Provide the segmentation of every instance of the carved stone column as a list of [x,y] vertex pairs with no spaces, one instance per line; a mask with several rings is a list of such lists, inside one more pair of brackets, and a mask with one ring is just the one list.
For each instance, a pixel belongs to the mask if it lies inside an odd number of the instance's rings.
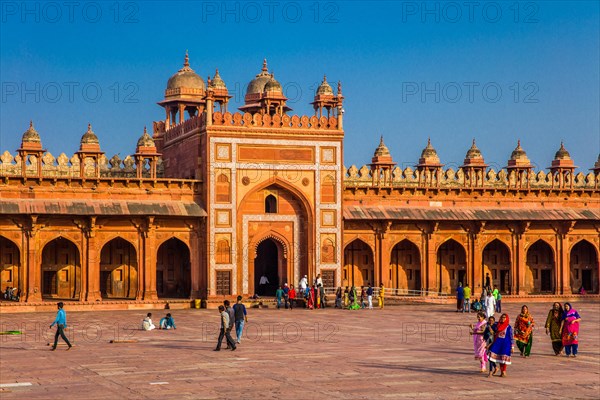
[[154,224],[154,216],[147,217],[145,230],[143,232],[143,241],[144,245],[143,250],[143,264],[140,270],[144,269],[144,276],[143,280],[144,284],[143,291],[143,300],[154,300],[158,299],[156,288],[156,254],[157,250],[156,245],[156,227]]

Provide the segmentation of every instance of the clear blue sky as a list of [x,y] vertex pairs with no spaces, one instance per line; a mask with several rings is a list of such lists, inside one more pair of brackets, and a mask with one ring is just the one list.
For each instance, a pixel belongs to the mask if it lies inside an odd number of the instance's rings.
[[241,105],[246,84],[259,72],[264,56],[291,98],[290,105],[298,114],[313,113],[309,103],[324,72],[331,82],[342,80],[345,99],[345,165],[368,163],[381,134],[399,165],[414,165],[429,136],[444,164],[460,165],[474,137],[486,160],[496,168],[504,166],[518,139],[537,168],[547,168],[562,139],[581,171],[592,167],[600,150],[600,49],[599,5],[598,1],[476,2],[299,2],[283,0],[275,3],[206,1],[80,2],[73,7],[61,2],[1,2],[0,66],[2,89],[0,124],[0,150],[15,151],[32,118],[45,147],[54,154],[75,152],[90,121],[107,156],[132,154],[145,125],[164,118],[164,111],[155,103],[162,99],[167,79],[181,67],[185,50],[189,50],[192,68],[204,78],[217,67],[230,90],[235,92],[232,109]]

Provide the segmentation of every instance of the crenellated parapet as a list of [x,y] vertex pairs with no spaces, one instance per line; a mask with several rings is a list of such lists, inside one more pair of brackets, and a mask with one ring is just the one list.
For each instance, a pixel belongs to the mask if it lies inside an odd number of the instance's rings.
[[252,113],[237,113],[232,114],[228,112],[223,114],[216,111],[213,115],[213,125],[224,126],[238,126],[282,129],[313,129],[338,130],[338,121],[336,117],[316,116],[280,115],[276,114],[272,116],[268,114]]
[[[84,162],[83,175],[79,155],[75,154],[69,157],[63,152],[57,157],[46,151],[41,158],[41,178],[95,178],[97,167],[101,178],[136,178],[138,170],[134,155],[129,155],[122,159],[119,155],[115,155],[109,159],[103,154],[98,158],[97,164],[92,158],[86,158]],[[0,157],[0,176],[7,177],[37,178],[37,169],[38,161],[36,156],[30,156],[23,177],[22,160],[20,155],[5,151]],[[164,165],[159,157],[157,164],[157,177],[164,177]],[[142,178],[150,178],[152,173],[148,164],[142,166]]]
[[[391,181],[373,176],[374,172],[369,165],[364,165],[359,168],[354,165],[348,168],[344,167],[344,184],[346,188],[359,187],[415,187],[458,188],[467,187],[472,188],[505,189],[517,187],[535,189],[559,189],[559,177],[551,172],[539,171],[530,174],[527,182],[525,176],[521,176],[521,184],[517,185],[518,175],[503,168],[498,171],[492,168],[479,172],[478,186],[470,185],[466,177],[466,172],[461,166],[456,170],[452,168],[442,169],[438,180],[435,174],[429,177],[432,179],[420,179],[423,172],[409,167],[402,169],[398,166],[393,169],[391,175]],[[568,176],[563,186],[575,189],[592,189],[600,187],[600,174],[590,172],[586,174],[581,172]]]

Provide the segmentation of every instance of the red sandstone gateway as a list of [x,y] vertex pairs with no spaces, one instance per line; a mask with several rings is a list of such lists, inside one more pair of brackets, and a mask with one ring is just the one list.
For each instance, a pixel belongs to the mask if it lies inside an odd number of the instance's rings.
[[0,158],[0,233],[1,290],[12,286],[22,290],[21,303],[60,299],[99,303],[111,300],[138,300],[216,298],[254,294],[261,276],[266,276],[273,287],[287,283],[297,286],[305,274],[310,282],[320,273],[325,287],[384,285],[388,294],[452,293],[459,282],[468,283],[479,297],[486,273],[503,294],[548,294],[599,293],[600,158],[589,174],[575,173],[575,166],[562,143],[548,172],[535,171],[519,141],[505,169],[489,168],[474,140],[461,168],[445,168],[429,140],[414,168],[399,168],[382,138],[369,166],[343,166],[343,96],[340,82],[335,92],[324,77],[312,103],[315,116],[292,116],[281,87],[264,60],[262,69],[249,84],[241,114],[228,112],[229,93],[218,71],[206,82],[191,68],[187,53],[183,67],[168,80],[164,101],[157,103],[165,109],[165,120],[154,122],[152,136],[144,129],[133,156],[108,158],[101,150],[100,141],[89,124],[78,150],[71,158],[63,153],[56,158],[42,147],[41,138],[31,122],[16,156],[6,151]]

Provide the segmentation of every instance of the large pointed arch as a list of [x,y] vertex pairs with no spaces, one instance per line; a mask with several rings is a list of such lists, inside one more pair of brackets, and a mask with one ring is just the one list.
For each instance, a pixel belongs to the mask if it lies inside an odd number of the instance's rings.
[[599,293],[599,258],[598,249],[589,240],[583,239],[574,244],[571,248],[569,254],[569,269],[571,293],[581,293],[583,288],[586,293]]
[[104,243],[101,249],[100,256],[100,290],[102,298],[124,298],[131,299],[136,298],[138,291],[138,272],[137,251],[132,243],[120,236],[117,236]]
[[510,283],[512,278],[510,277],[511,259],[510,247],[502,241],[498,239],[494,239],[485,245],[482,254],[482,272],[481,276],[482,280],[479,284],[483,287],[487,285],[489,279],[489,286],[497,287],[501,293],[508,293],[510,290]]
[[19,246],[11,240],[1,235],[0,236],[0,290],[3,294],[7,287],[16,288],[15,295],[16,296],[18,292],[23,290],[23,273],[20,260],[21,254]]
[[542,293],[554,293],[556,285],[555,278],[556,259],[553,247],[543,239],[539,239],[528,247],[526,254],[525,285],[526,291],[531,294]]
[[439,291],[443,293],[453,293],[460,282],[463,286],[467,282],[466,261],[466,251],[463,245],[454,239],[450,238],[439,245],[437,251],[437,261],[439,277]]
[[190,250],[187,244],[176,237],[172,237],[162,242],[157,251],[156,280],[157,297],[162,298],[189,298],[191,293],[191,273]]
[[47,242],[43,248],[42,253],[41,268],[42,274],[42,297],[46,299],[65,299],[74,300],[79,299],[81,288],[81,258],[78,246],[73,242],[62,235]]
[[366,242],[358,237],[347,244],[344,248],[344,262],[342,274],[342,286],[359,286],[375,285],[374,278],[374,253],[372,249]]
[[390,260],[391,260],[390,269],[390,274],[393,288],[419,292],[422,288],[421,275],[421,257],[418,245],[410,240],[405,238],[394,245],[391,251]]

